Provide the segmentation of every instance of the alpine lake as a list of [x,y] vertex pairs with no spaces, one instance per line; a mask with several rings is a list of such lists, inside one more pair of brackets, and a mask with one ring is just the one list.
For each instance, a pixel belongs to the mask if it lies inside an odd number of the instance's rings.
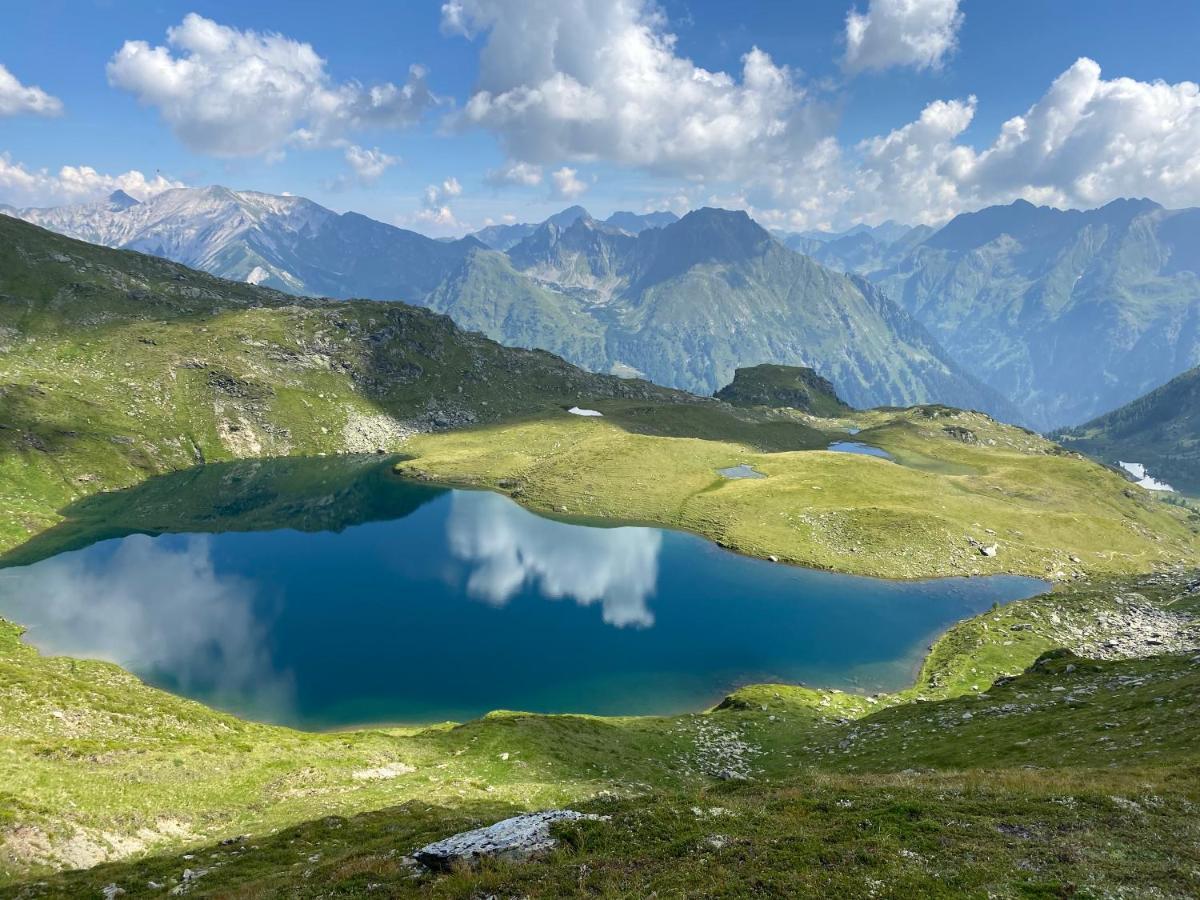
[[641,526],[555,520],[529,512],[505,496],[487,491],[449,489],[399,479],[384,457],[328,457],[211,464],[152,479],[135,488],[93,496],[64,510],[65,521],[0,559],[0,615],[27,627],[25,639],[45,653],[112,660],[149,683],[244,717],[308,729],[460,721],[500,708],[550,713],[666,714],[707,708],[737,686],[782,681],[868,693],[910,685],[930,641],[958,620],[1045,589],[1039,580],[1008,576],[899,582],[819,572],[735,555],[696,535]]

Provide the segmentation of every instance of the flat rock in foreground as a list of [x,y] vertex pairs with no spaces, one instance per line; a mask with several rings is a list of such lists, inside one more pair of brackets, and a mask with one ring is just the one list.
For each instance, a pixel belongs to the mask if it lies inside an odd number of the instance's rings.
[[556,840],[550,835],[550,827],[553,822],[576,820],[606,820],[607,817],[567,810],[550,810],[519,815],[482,828],[460,833],[427,845],[416,851],[413,856],[419,863],[433,869],[449,869],[457,859],[471,864],[484,857],[521,860],[554,847]]

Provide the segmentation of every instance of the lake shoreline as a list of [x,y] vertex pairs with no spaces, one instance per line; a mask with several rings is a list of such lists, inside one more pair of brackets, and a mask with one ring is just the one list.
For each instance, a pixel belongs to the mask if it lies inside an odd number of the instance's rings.
[[[619,709],[589,708],[585,700],[578,707],[569,703],[544,702],[537,706],[516,705],[509,702],[481,707],[479,712],[461,716],[435,713],[410,717],[366,717],[330,725],[305,724],[289,714],[277,715],[239,712],[236,704],[205,699],[204,695],[177,691],[169,682],[157,677],[142,682],[182,697],[191,697],[216,709],[227,710],[249,722],[262,723],[278,723],[310,733],[339,732],[361,728],[376,730],[426,728],[437,727],[448,721],[459,722],[474,721],[498,709],[522,709],[534,715],[578,715],[605,718],[657,718],[709,709],[730,694],[765,681],[791,685],[820,685],[822,689],[835,690],[854,695],[893,693],[907,689],[912,683],[914,672],[919,672],[928,653],[927,645],[931,639],[937,639],[971,616],[964,612],[913,640],[911,653],[898,646],[899,656],[868,655],[855,662],[855,656],[847,657],[848,675],[838,675],[831,672],[825,678],[815,673],[763,677],[751,675],[744,678],[734,678],[712,689],[710,699],[699,702],[684,700],[670,701],[672,687],[664,697],[664,707],[652,710],[633,708]],[[791,574],[814,576],[814,585],[824,584],[851,599],[857,596],[857,585],[861,585],[865,594],[875,594],[884,583],[908,587],[919,593],[908,592],[907,596],[922,597],[921,586],[928,584],[931,589],[952,589],[955,584],[966,584],[979,579],[956,576],[928,579],[890,579],[835,572],[796,565],[775,566],[767,561],[721,546],[702,534],[691,530],[617,521],[606,518],[597,520],[600,532],[617,537],[616,531],[628,527],[650,527],[655,533],[677,536],[671,540],[677,548],[691,547],[693,541],[717,571],[734,573],[738,571],[755,572],[781,584],[792,585]],[[411,488],[417,489],[418,495],[439,498],[447,494],[452,498],[454,489],[463,490],[464,496],[495,497],[504,509],[520,510],[532,520],[579,528],[584,517],[577,516],[547,515],[519,504],[502,491],[476,485],[453,489],[406,477],[392,470],[396,458],[382,458],[368,455],[349,458],[327,458],[311,460],[277,460],[276,464],[294,479],[298,464],[303,471],[305,461],[310,464],[327,480],[329,470],[338,470],[344,464],[353,472],[360,473],[366,484],[372,485],[367,494],[377,497],[382,485],[394,485],[403,494]],[[153,529],[137,527],[137,519],[126,522],[119,514],[112,518],[113,502],[99,508],[111,514],[104,520],[108,527],[115,527],[118,535],[176,535],[169,541],[175,545],[196,531],[196,526],[190,518],[177,522],[169,521],[165,512],[151,512],[160,527]],[[239,527],[240,518],[232,520],[232,528],[201,514],[205,508],[203,504],[185,504],[189,512],[211,528],[202,528],[201,532],[227,536],[241,534],[279,535],[294,530],[294,526],[288,523],[270,525],[256,516]],[[230,463],[208,467],[209,472],[200,472],[205,466],[179,473],[187,483],[195,483],[195,475],[210,475],[223,485],[241,468],[247,468],[246,464]],[[177,501],[181,494],[172,476],[166,476],[161,480],[162,490],[158,490],[158,484],[148,484],[140,493],[155,498],[164,492]],[[999,598],[998,602],[1006,603],[1041,595],[1052,586],[1041,580],[1036,580],[1017,594]],[[877,600],[906,619],[910,616],[905,607],[891,605],[907,595],[898,594],[893,602],[881,597]],[[802,610],[811,605],[802,580],[795,582],[796,599],[807,601],[793,609]],[[121,659],[110,654],[71,653],[69,648],[64,655],[82,659]],[[340,533],[350,522],[327,528],[318,526],[313,534]],[[902,663],[905,670],[903,678],[883,675],[887,668]],[[303,499],[300,495],[285,494],[276,501],[290,507]],[[718,649],[712,658],[735,668],[740,665],[735,656],[727,660]],[[934,607],[914,607],[914,625]],[[44,647],[44,643],[31,640],[28,632],[22,640],[29,646]],[[80,551],[85,534],[67,547]],[[793,657],[793,665],[812,666],[801,657]],[[768,662],[769,657],[762,657],[769,673],[778,663]],[[236,499],[223,494],[222,499],[236,508]],[[326,492],[323,481],[318,480],[321,490],[315,491],[322,499]],[[144,509],[145,498],[135,501],[135,509]],[[105,531],[102,540],[110,541],[115,532]],[[105,500],[118,500],[122,495],[118,492],[109,495]],[[735,560],[754,564],[748,569]],[[9,620],[22,621],[22,617],[9,615]],[[635,673],[643,670],[635,665],[629,671]],[[302,715],[301,719],[314,715],[311,711]],[[149,538],[143,544],[149,545],[155,539]],[[249,491],[257,496],[258,492],[249,486]],[[255,470],[262,469],[261,465],[254,464]],[[990,577],[1005,578],[1010,576],[998,575]],[[402,519],[410,513],[399,513]],[[861,668],[862,674],[851,674]],[[273,468],[269,466],[263,472],[270,472]],[[385,520],[393,517],[385,512]],[[323,510],[329,505],[321,502]],[[873,668],[877,669],[876,674],[870,674]]]

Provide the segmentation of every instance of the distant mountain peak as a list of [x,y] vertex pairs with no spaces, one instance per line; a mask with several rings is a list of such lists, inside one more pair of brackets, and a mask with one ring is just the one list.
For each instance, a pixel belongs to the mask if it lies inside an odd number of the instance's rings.
[[1136,213],[1154,211],[1164,209],[1162,205],[1151,199],[1144,197],[1140,198],[1117,198],[1104,205],[1101,209],[1106,210],[1117,210],[1128,211]]
[[766,246],[774,242],[770,234],[744,211],[706,207],[689,212],[678,221],[658,231],[662,242],[680,247],[688,246],[695,261],[705,258],[729,260],[761,254]]
[[664,227],[679,221],[679,216],[669,211],[658,211],[639,214],[628,211],[617,211],[604,220],[604,224],[610,227],[619,229],[631,234],[638,234],[645,230]]
[[581,218],[585,218],[590,219],[591,217],[587,210],[583,207],[578,205],[573,205],[547,218],[543,224],[552,224],[560,228],[565,228],[569,227]]
[[106,201],[111,208],[125,209],[139,204],[139,201],[134,198],[121,189],[118,189],[109,194]]

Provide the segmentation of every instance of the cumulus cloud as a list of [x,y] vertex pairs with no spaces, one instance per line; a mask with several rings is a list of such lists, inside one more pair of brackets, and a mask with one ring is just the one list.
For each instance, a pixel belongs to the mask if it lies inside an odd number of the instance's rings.
[[451,176],[439,184],[428,185],[423,193],[426,208],[432,208],[440,206],[462,195],[462,186],[456,178]]
[[152,46],[144,41],[127,41],[107,64],[109,83],[134,95],[145,105],[155,107],[180,140],[193,150],[221,157],[257,156],[280,152],[289,142],[331,144],[353,130],[370,127],[399,127],[416,123],[425,111],[439,102],[427,86],[425,69],[411,66],[406,83],[365,86],[356,82],[334,83],[327,73],[325,60],[309,45],[279,34],[237,30],[193,13],[167,31],[167,46]]
[[56,173],[46,169],[29,169],[19,162],[14,161],[6,154],[0,154],[0,199],[15,206],[71,204],[98,198],[120,189],[137,199],[142,200],[168,189],[186,186],[183,182],[172,180],[160,174],[150,177],[135,169],[119,175],[104,174],[89,166],[63,166]]
[[956,47],[957,34],[964,21],[963,13],[959,9],[959,0],[869,0],[867,11],[863,14],[852,8],[846,19],[846,52],[843,64],[848,71],[881,70],[893,67],[910,66],[918,69],[939,68]]
[[385,171],[399,161],[398,157],[387,154],[378,148],[367,149],[354,144],[347,144],[344,148],[344,156],[354,173],[359,183],[366,185],[372,184],[380,178]]
[[541,183],[543,177],[542,166],[522,162],[508,161],[502,167],[490,170],[486,173],[485,180],[495,186],[514,185],[528,187],[535,187]]
[[457,228],[461,225],[449,204],[463,194],[462,184],[452,175],[438,184],[431,184],[426,187],[422,195],[423,208],[416,213],[415,218],[416,222],[428,226],[432,226],[435,230],[446,231]]
[[1104,79],[1098,63],[1083,57],[1070,66],[1025,113],[1008,119],[991,142],[978,149],[961,139],[977,110],[976,98],[931,101],[914,122],[846,148],[829,137],[798,158],[767,161],[758,177],[747,181],[738,200],[768,224],[793,227],[842,226],[861,221],[876,222],[886,219],[937,224],[960,212],[1018,199],[1064,207],[1091,208],[1124,196],[1147,196],[1171,206],[1200,205],[1200,159],[1194,151],[1200,144],[1200,86],[1191,82],[1145,82],[1127,78]]
[[478,85],[455,120],[461,125],[485,127],[497,134],[510,159],[533,164],[603,160],[672,175],[737,177],[745,174],[764,153],[784,154],[796,150],[819,118],[787,66],[776,65],[768,54],[754,47],[743,56],[740,77],[704,69],[676,53],[676,41],[658,7],[647,0],[453,0],[442,5],[443,30],[483,38]]
[[552,186],[551,197],[557,200],[573,200],[585,193],[588,188],[588,184],[577,177],[577,170],[569,167],[564,166],[550,174]]
[[25,86],[2,64],[0,64],[0,117],[27,114],[54,116],[61,113],[63,106],[60,100],[36,86]]

